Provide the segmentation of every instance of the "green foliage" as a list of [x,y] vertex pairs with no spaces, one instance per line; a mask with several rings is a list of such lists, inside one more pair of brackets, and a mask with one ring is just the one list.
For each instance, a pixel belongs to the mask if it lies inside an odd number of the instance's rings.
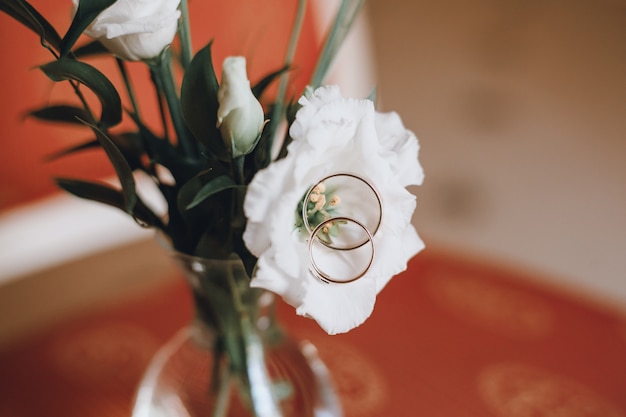
[[187,210],[191,209],[195,207],[212,196],[222,191],[229,189],[238,187],[237,185],[231,177],[227,175],[221,175],[220,177],[214,178],[202,186],[192,201],[185,207]]
[[117,0],[80,0],[79,5],[73,20],[67,32],[63,38],[60,47],[61,56],[64,57],[68,54],[75,43],[83,32],[102,11],[112,5]]
[[213,155],[220,160],[227,161],[229,156],[229,151],[221,137],[219,130],[216,126],[219,105],[218,94],[219,87],[212,61],[211,50],[212,41],[196,54],[187,68],[181,87],[181,107],[184,120],[196,139]]
[[[111,140],[123,155],[130,167],[133,171],[138,170],[146,169],[142,160],[141,156],[143,152],[142,138],[137,132],[126,132],[119,134],[108,134]],[[95,139],[58,151],[46,157],[46,161],[53,161],[69,155],[92,149],[101,149],[100,143],[96,138]],[[85,123],[79,120],[79,123],[83,124]]]
[[47,156],[45,159],[47,161],[53,161],[72,154],[86,150],[91,149],[100,148],[100,144],[96,139],[91,141],[87,142],[64,149]]
[[[290,125],[299,106],[295,97],[286,98],[287,84],[306,8],[304,0],[299,0],[293,30],[284,61],[252,86],[252,93],[259,99],[274,82],[281,81],[274,102],[265,102],[265,120],[271,120],[261,133],[255,149],[249,154],[235,159],[230,145],[224,142],[217,124],[219,84],[215,72],[210,43],[193,55],[185,1],[181,6],[183,16],[179,30],[180,42],[174,44],[175,52],[166,47],[157,58],[144,62],[149,69],[161,115],[160,127],[148,126],[140,113],[140,99],[146,98],[137,96],[124,62],[112,56],[97,39],[75,47],[83,32],[101,12],[113,4],[115,0],[81,0],[69,28],[63,38],[40,13],[25,0],[0,0],[0,9],[38,35],[42,45],[52,53],[54,60],[39,67],[53,82],[69,82],[76,95],[77,103],[52,103],[29,110],[25,115],[41,121],[77,125],[87,127],[92,136],[84,141],[50,155],[48,161],[94,149],[105,152],[117,175],[119,187],[76,179],[56,178],[58,186],[76,196],[108,205],[127,212],[140,224],[160,229],[171,238],[174,248],[184,253],[211,258],[229,258],[233,252],[238,254],[249,273],[257,261],[246,249],[242,239],[246,221],[243,212],[243,203],[247,185],[258,171],[272,162],[270,152],[277,128],[283,119]],[[312,81],[315,86],[323,76],[363,0],[344,0],[319,62]],[[160,218],[143,202],[137,192],[134,174],[138,171],[144,172],[157,186],[168,205],[167,220]],[[121,96],[111,80],[94,66],[82,61],[103,53],[116,61],[129,102],[124,113]],[[184,72],[182,82],[179,86],[173,69],[178,56]],[[125,113],[134,125],[130,130],[117,131]],[[99,112],[92,110],[90,98],[83,93],[92,93],[100,103]],[[283,157],[290,139],[288,134],[278,156]],[[225,343],[236,346],[238,341],[232,340]]]
[[132,214],[138,199],[135,187],[135,182],[132,170],[125,157],[113,141],[102,131],[96,127],[97,126],[86,124],[93,130],[100,145],[104,149],[116,172],[122,188],[122,192],[124,200],[124,208],[127,213]]
[[[235,186],[234,180],[228,175],[228,171],[219,163],[213,163],[213,165],[202,171],[185,183],[181,188],[178,194],[177,205],[180,212],[184,215],[201,203],[206,203],[207,198],[216,193]],[[216,202],[207,202],[210,204]]]
[[91,116],[84,108],[71,105],[52,105],[29,111],[27,115],[43,121],[62,123],[79,124],[83,124],[80,120],[89,120]]
[[[122,109],[120,96],[114,86],[105,75],[91,65],[72,59],[66,58],[62,58],[39,67],[52,81],[64,81],[68,80],[75,81],[86,86],[97,96],[100,101],[102,109],[98,124],[103,127],[110,127],[119,124],[122,119]],[[88,122],[95,122],[92,120],[85,120]]]
[[72,52],[73,57],[77,59],[81,59],[94,56],[108,54],[109,52],[100,41],[93,41],[85,44],[79,47],[74,48]]
[[61,37],[50,23],[35,9],[26,1],[22,0],[0,0],[0,9],[39,35],[41,43],[44,47],[52,48],[58,52],[61,48]]
[[252,86],[251,90],[253,94],[257,99],[261,98],[261,97],[266,89],[283,74],[289,70],[289,66],[283,66],[283,67],[269,74],[264,77],[253,86]]
[[[80,180],[63,178],[56,178],[55,181],[59,187],[78,197],[108,205],[122,210],[128,213],[126,201],[126,198],[123,192],[108,185]],[[143,225],[163,229],[164,226],[160,218],[155,215],[145,204],[141,199],[138,199],[132,210],[129,212],[136,221]]]
[[366,0],[342,0],[331,29],[328,34],[315,68],[310,85],[315,89],[321,85],[328,72],[333,61],[350,30],[354,22]]

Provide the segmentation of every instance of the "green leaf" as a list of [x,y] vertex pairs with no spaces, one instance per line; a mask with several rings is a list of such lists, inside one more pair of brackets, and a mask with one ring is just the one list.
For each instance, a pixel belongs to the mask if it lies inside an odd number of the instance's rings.
[[309,85],[314,89],[318,88],[322,83],[326,76],[336,55],[348,34],[360,11],[364,5],[365,0],[342,0],[332,25],[327,35],[325,43],[319,56]]
[[201,168],[200,161],[195,159],[181,158],[175,147],[169,142],[153,133],[140,119],[135,113],[129,112],[128,114],[138,127],[143,149],[151,160],[169,169],[177,182],[182,181],[183,183],[196,174]]
[[104,54],[108,54],[110,53],[102,43],[97,40],[92,41],[86,44],[76,48],[73,52],[73,56],[78,59],[78,58],[82,58],[100,55]]
[[83,108],[70,105],[52,105],[29,111],[27,115],[43,121],[78,124],[83,124],[80,120],[88,120],[90,116]]
[[78,8],[71,24],[61,43],[60,53],[62,57],[66,56],[69,52],[82,33],[101,12],[113,4],[117,0],[80,0]]
[[371,91],[367,98],[368,100],[372,101],[376,106],[377,96],[377,88],[378,87],[374,86]]
[[60,151],[50,155],[45,158],[45,161],[52,161],[71,154],[79,152],[84,150],[91,149],[98,147],[100,147],[100,143],[96,140],[94,140],[89,142],[83,143]]
[[224,161],[228,160],[229,153],[222,139],[219,130],[216,126],[217,120],[217,113],[219,105],[218,98],[219,87],[212,62],[211,51],[211,42],[195,55],[187,69],[181,85],[181,107],[184,120],[196,139],[219,159]]
[[263,78],[252,87],[251,90],[254,96],[259,99],[267,87],[281,75],[286,72],[290,68],[288,66],[284,66],[278,70],[274,71]]
[[[188,210],[188,207],[196,198],[201,189],[207,184],[219,177],[228,175],[228,170],[217,161],[213,161],[210,167],[200,172],[183,184],[178,193],[177,200],[177,204],[180,212],[185,214]],[[226,204],[230,207],[230,203]],[[235,182],[231,179],[233,183]]]
[[40,36],[42,45],[51,47],[58,51],[60,50],[61,41],[61,37],[50,23],[35,9],[25,0],[0,0],[0,9],[27,27]]
[[138,200],[134,177],[130,166],[122,153],[113,141],[102,131],[98,127],[85,122],[94,132],[98,141],[105,151],[116,172],[121,185],[124,198],[124,206],[127,213],[132,214],[134,207]]
[[144,165],[142,161],[142,156],[145,152],[141,135],[137,132],[126,132],[118,134],[109,134],[109,137],[122,153],[124,157],[133,171],[136,169],[143,169]]
[[[78,197],[89,200],[101,203],[126,211],[125,198],[123,192],[108,185],[80,180],[63,178],[55,178],[55,181],[58,186],[68,192]],[[139,222],[149,226],[164,228],[161,219],[156,215],[145,204],[141,199],[137,199],[137,203],[130,214]]]
[[88,87],[99,99],[102,107],[100,121],[100,126],[107,127],[116,125],[122,120],[122,109],[120,96],[111,82],[99,70],[88,64],[68,58],[62,58],[39,67],[51,80],[56,82],[66,80],[76,81]]
[[[209,167],[185,182],[180,181],[178,186],[170,196],[169,201],[176,199],[176,204],[170,205],[170,226],[174,220],[179,225],[178,230],[172,230],[172,234],[178,235],[181,245],[188,245],[188,251],[192,254],[213,257],[219,257],[228,256],[232,251],[232,231],[231,220],[233,209],[233,190],[225,190],[216,194],[200,203],[192,209],[187,209],[188,205],[195,199],[199,191],[209,182],[223,175],[229,175],[229,170],[216,160],[208,161]],[[180,235],[183,225],[187,231],[184,235]]]
[[[108,135],[109,137],[118,148],[123,155],[132,170],[139,169],[143,169],[144,165],[142,164],[141,157],[144,152],[142,146],[141,139],[138,133],[134,132],[127,132],[125,133]],[[96,138],[94,140],[79,144],[62,150],[50,155],[45,158],[46,161],[52,161],[60,158],[66,156],[86,150],[97,148],[101,149],[100,143]]]
[[[160,97],[167,105],[169,112],[169,117],[177,137],[177,147],[185,157],[194,157],[199,153],[198,144],[195,142],[182,114],[182,109],[178,91],[172,66],[172,53],[169,48],[165,48],[159,55],[156,60],[149,61],[148,65],[151,71],[152,79]],[[161,113],[164,108],[161,107]]]
[[186,206],[187,209],[191,209],[204,201],[211,196],[221,191],[228,189],[237,187],[237,185],[231,177],[226,175],[222,175],[216,178],[215,178],[203,186],[198,192],[194,198],[191,203]]

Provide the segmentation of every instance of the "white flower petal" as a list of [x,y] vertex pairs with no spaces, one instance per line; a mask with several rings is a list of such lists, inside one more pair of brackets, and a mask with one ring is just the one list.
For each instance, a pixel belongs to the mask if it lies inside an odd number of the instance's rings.
[[[279,294],[302,315],[312,317],[330,334],[345,332],[361,324],[372,312],[376,295],[394,275],[406,269],[408,260],[424,246],[410,222],[415,206],[415,197],[406,190],[406,185],[422,183],[423,173],[417,158],[419,148],[416,137],[403,126],[396,114],[377,114],[371,101],[342,98],[337,86],[320,88],[298,101],[302,105],[289,132],[294,141],[289,145],[287,157],[258,172],[249,186],[244,208],[249,222],[243,239],[251,252],[259,257],[258,269],[252,282],[254,286],[266,288]],[[335,183],[328,192],[336,193],[342,203],[331,209],[332,217],[345,216],[361,222],[372,232],[375,255],[370,268],[362,277],[351,283],[324,283],[310,272],[311,259],[306,241],[311,238],[299,219],[298,207],[308,190],[325,177],[337,178],[339,173],[348,173],[364,180],[377,190],[377,195],[352,176],[354,184],[361,184],[361,188],[344,182]],[[359,274],[369,255],[350,251],[321,252],[325,265],[339,268],[332,273],[345,272]],[[323,211],[332,199],[329,195],[315,196]],[[334,232],[347,234],[347,226],[340,224]],[[381,227],[373,231],[379,217]]]
[[[84,32],[88,36],[101,41],[111,52],[124,59],[133,61],[151,59],[159,55],[164,48],[172,42],[177,30],[180,13],[178,9],[179,0],[118,0],[98,15]],[[74,12],[78,6],[78,0],[73,0]]]
[[255,256],[259,257],[269,246],[269,230],[260,223],[252,222],[248,222],[247,226],[243,234],[243,241],[250,252]]
[[362,324],[372,313],[376,297],[376,288],[374,280],[364,278],[349,284],[327,284],[313,277],[309,277],[305,281],[305,295],[301,303],[296,310],[297,314],[315,319],[326,332],[331,335],[346,332]]
[[257,263],[256,270],[250,284],[252,288],[263,288],[281,295],[284,300],[292,306],[296,306],[300,305],[305,293],[303,281],[286,274],[279,263],[278,265],[270,253],[260,258]]
[[404,188],[395,187],[390,184],[385,186],[383,194],[383,228],[387,229],[396,234],[407,228],[410,222],[416,206],[416,202],[415,197]]
[[232,149],[232,154],[234,158],[248,154],[253,149],[260,134],[264,123],[264,113],[261,105],[252,93],[246,71],[246,61],[244,57],[238,56],[232,56],[224,59],[221,83],[218,92],[219,106],[217,116],[217,126],[220,130],[223,140],[227,141],[228,147]]
[[418,161],[419,144],[412,132],[406,130],[398,114],[394,112],[389,113],[376,113],[376,129],[381,141],[387,152],[386,157],[396,172],[398,177],[403,179],[403,186],[414,185],[421,185],[424,178],[424,173],[422,168]]
[[373,265],[371,273],[377,275],[376,285],[377,293],[383,289],[393,276],[398,274],[406,270],[408,261],[419,252],[424,249],[424,243],[419,237],[414,227],[411,226],[406,228],[401,235],[394,239],[390,239],[379,243],[376,247],[378,260],[382,260],[382,262],[378,262]]
[[287,160],[280,160],[269,165],[260,175],[256,175],[249,185],[244,203],[244,211],[246,216],[250,222],[263,222],[266,215],[276,203],[276,200],[289,179],[291,167]]

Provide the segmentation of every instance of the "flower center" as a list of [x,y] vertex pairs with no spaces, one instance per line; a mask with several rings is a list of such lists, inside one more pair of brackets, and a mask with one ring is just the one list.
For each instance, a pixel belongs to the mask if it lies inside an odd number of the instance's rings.
[[[355,281],[366,274],[373,262],[375,253],[374,237],[382,221],[382,203],[379,194],[367,180],[357,175],[349,173],[336,173],[323,178],[306,192],[297,206],[295,217],[295,226],[302,240],[306,240],[310,259],[310,272],[325,283],[347,283]],[[341,190],[341,197],[337,191]]]
[[[328,220],[339,216],[339,208],[341,204],[341,199],[337,192],[337,188],[333,187],[327,187],[325,182],[323,181],[316,185],[308,192],[303,197],[296,210],[296,216],[295,225],[297,229],[303,232],[308,236],[310,232],[309,228],[315,228],[322,223]],[[318,238],[328,244],[332,244],[332,238],[339,236],[339,226],[346,223],[342,219],[337,221],[327,222],[321,229],[318,234]]]
[[361,233],[354,233],[347,230],[344,232],[346,221],[337,218],[343,217],[363,226],[371,236],[375,235],[381,223],[382,217],[382,204],[380,196],[373,186],[366,179],[354,174],[341,172],[327,176],[308,189],[297,206],[295,216],[295,227],[302,239],[309,239],[315,228],[315,238],[328,247],[340,250],[348,250],[362,246],[368,241],[368,237]]

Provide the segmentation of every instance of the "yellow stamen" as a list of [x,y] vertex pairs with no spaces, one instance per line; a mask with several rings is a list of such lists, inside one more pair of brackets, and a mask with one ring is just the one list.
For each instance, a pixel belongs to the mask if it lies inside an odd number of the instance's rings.
[[314,203],[318,202],[319,198],[320,198],[320,194],[314,191],[310,194],[309,199],[310,201]]
[[320,182],[314,187],[312,192],[315,193],[324,193],[326,190],[326,186],[324,182]]
[[319,197],[319,198],[315,203],[315,210],[321,210],[326,204],[326,198],[324,194],[320,194]]

